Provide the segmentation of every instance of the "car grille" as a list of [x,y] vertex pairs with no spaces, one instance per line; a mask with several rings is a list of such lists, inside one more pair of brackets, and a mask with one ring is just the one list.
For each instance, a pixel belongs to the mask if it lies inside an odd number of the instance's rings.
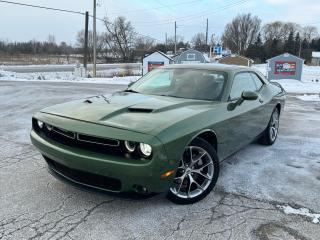
[[104,176],[87,172],[70,168],[57,162],[52,160],[47,157],[44,156],[45,159],[51,169],[52,169],[57,173],[77,183],[82,184],[93,187],[109,191],[118,192],[121,190],[121,181],[118,179]]
[[42,136],[67,146],[74,147],[85,150],[101,153],[106,153],[116,155],[124,155],[125,151],[122,143],[118,140],[83,134],[70,131],[60,128],[54,126],[46,125],[41,130],[37,125],[35,119],[33,122],[33,128],[36,132]]

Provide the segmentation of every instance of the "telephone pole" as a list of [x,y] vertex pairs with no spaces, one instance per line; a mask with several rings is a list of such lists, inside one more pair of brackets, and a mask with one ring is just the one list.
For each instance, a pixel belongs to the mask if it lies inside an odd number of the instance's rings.
[[208,45],[208,19],[207,17],[206,28],[206,45]]
[[175,47],[174,52],[176,55],[177,51],[177,25],[175,20]]
[[85,34],[84,51],[84,60],[83,62],[85,70],[87,70],[87,65],[88,49],[88,33],[89,17],[89,12],[86,12],[85,19]]
[[93,77],[96,77],[96,65],[97,59],[96,46],[97,42],[95,41],[97,41],[96,34],[96,5],[97,7],[96,2],[96,0],[93,0],[93,5],[94,3],[93,10]]

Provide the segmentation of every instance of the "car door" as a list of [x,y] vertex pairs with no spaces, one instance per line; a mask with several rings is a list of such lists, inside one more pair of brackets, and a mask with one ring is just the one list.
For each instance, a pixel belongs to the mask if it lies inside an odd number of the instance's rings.
[[[223,142],[224,146],[222,155],[226,157],[230,155],[249,143],[254,140],[255,137],[260,134],[261,126],[261,116],[260,116],[263,112],[262,101],[259,96],[258,99],[249,101],[248,99],[244,101],[233,109],[228,111],[228,118],[223,122],[224,134],[224,138]],[[259,89],[252,76],[250,72],[240,72],[234,76],[232,85],[229,96],[229,104],[237,102],[241,97],[243,91],[251,91],[259,93]]]

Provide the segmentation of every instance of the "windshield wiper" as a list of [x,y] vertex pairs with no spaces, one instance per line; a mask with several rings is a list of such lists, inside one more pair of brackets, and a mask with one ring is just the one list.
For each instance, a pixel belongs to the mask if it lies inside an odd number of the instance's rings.
[[125,92],[138,93],[140,93],[136,91],[131,89],[127,89],[123,91]]

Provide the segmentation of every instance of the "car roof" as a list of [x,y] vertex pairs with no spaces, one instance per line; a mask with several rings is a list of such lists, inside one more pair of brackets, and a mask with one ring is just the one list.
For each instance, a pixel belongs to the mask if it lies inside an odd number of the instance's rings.
[[255,70],[249,67],[235,65],[231,65],[214,63],[208,63],[206,64],[172,64],[164,66],[163,68],[170,69],[174,68],[183,69],[197,69],[210,70],[219,71],[232,72],[242,70],[251,70],[251,71]]

